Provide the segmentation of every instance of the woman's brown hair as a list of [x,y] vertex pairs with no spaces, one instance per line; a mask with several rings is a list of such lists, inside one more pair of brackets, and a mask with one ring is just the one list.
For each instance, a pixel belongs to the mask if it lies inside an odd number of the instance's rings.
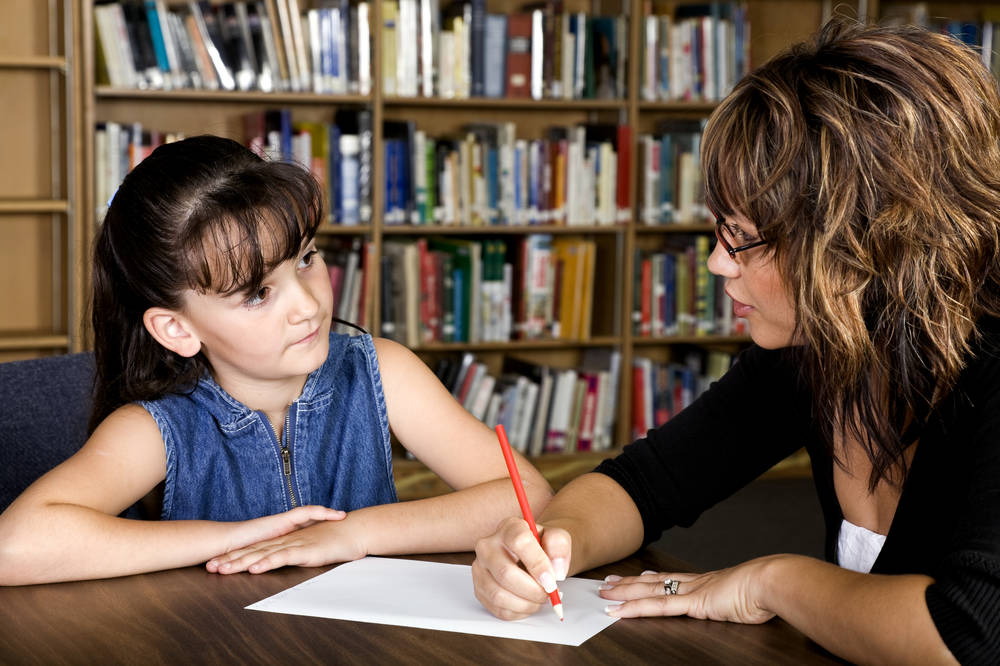
[[968,358],[979,318],[1000,313],[1000,98],[995,81],[974,52],[953,38],[914,27],[868,27],[834,18],[810,42],[794,46],[744,78],[713,114],[705,130],[702,155],[708,205],[721,214],[742,213],[758,228],[795,304],[803,373],[813,393],[814,415],[836,459],[841,460],[833,445],[839,435],[856,437],[865,447],[874,468],[868,483],[873,490],[882,478],[899,485],[907,472],[902,452],[913,443],[939,403],[954,386]]

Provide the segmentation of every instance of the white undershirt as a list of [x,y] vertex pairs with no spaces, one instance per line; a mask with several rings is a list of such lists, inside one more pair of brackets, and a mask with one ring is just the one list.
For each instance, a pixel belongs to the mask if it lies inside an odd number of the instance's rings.
[[886,536],[871,531],[863,527],[858,526],[844,519],[841,524],[837,547],[837,559],[840,567],[862,573],[869,573],[885,542]]

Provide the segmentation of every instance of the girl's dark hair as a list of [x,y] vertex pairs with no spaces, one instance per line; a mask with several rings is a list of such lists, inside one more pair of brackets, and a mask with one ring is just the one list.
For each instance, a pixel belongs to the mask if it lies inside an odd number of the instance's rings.
[[916,439],[933,411],[955,385],[969,355],[979,319],[1000,313],[1000,99],[996,82],[973,51],[953,38],[913,27],[868,27],[835,18],[811,42],[793,46],[744,78],[714,113],[706,128],[703,145],[707,202],[721,214],[742,213],[758,228],[795,304],[803,372],[813,392],[814,414],[837,461],[842,461],[834,444],[842,434],[861,441],[872,464],[869,488],[883,479],[898,485],[906,475],[904,452]]
[[150,307],[181,309],[185,290],[226,294],[257,292],[267,273],[281,263],[297,256],[303,244],[313,237],[323,215],[321,190],[311,174],[294,164],[266,161],[235,141],[212,136],[198,136],[158,147],[125,178],[111,203],[95,242],[92,295],[92,321],[95,337],[96,389],[90,422],[90,432],[117,407],[138,400],[153,400],[171,392],[189,390],[209,367],[202,353],[188,359],[168,350],[155,341],[144,326],[143,315]]

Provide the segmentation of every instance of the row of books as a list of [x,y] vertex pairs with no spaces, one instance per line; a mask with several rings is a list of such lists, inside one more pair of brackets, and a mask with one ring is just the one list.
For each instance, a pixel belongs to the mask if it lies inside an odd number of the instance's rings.
[[470,353],[440,359],[433,370],[466,410],[492,428],[502,423],[513,448],[529,456],[551,453],[606,450],[612,447],[617,404],[620,352],[612,349],[589,349],[584,352],[580,367],[562,369],[532,363],[510,356],[504,358],[499,376],[491,375],[487,365]]
[[548,128],[541,139],[517,139],[514,123],[467,125],[459,137],[429,137],[411,121],[386,121],[383,129],[386,181],[385,224],[512,225],[541,224],[578,225],[609,225],[627,222],[630,217],[629,174],[631,130],[627,125],[597,124]]
[[642,99],[650,101],[720,101],[750,69],[750,26],[746,2],[713,2],[677,5],[672,11],[658,12],[650,0],[646,0],[642,35],[640,73]]
[[439,0],[385,0],[383,4],[382,65],[383,87],[387,95],[453,98],[483,97],[581,99],[625,98],[627,39],[627,16],[593,16],[579,12],[563,12],[562,0],[549,0],[525,5],[523,9],[508,14],[487,12],[487,0],[457,0],[439,8]]
[[439,342],[483,342],[546,338],[585,340],[590,338],[596,256],[596,243],[588,240],[537,234],[516,240],[494,239],[472,240],[447,238],[389,239],[383,242],[381,294],[381,334],[412,347]]
[[323,3],[322,7],[301,12],[298,0],[277,0],[210,3],[203,0],[169,4],[163,0],[126,0],[94,6],[94,15],[98,82],[120,88],[284,91],[367,95],[371,89],[370,3],[345,0]]
[[639,337],[726,335],[744,335],[748,331],[745,319],[733,317],[732,301],[724,291],[724,280],[708,271],[707,262],[712,243],[707,235],[698,235],[684,245],[652,253],[637,251],[635,265],[635,301],[632,313],[634,334]]
[[372,115],[370,110],[337,109],[332,122],[307,122],[294,120],[290,109],[282,108],[248,113],[244,115],[244,141],[250,148],[265,158],[295,161],[311,171],[327,195],[330,216],[334,224],[347,225],[369,224],[372,216]]
[[[371,273],[369,269],[373,246],[356,237],[352,239],[336,239],[324,244],[321,251],[329,273],[333,294],[333,315],[340,319],[366,328],[370,326],[371,315],[367,307],[367,280]],[[337,332],[352,334],[359,333],[357,329],[337,323],[334,328]]]
[[644,437],[649,430],[661,426],[700,396],[712,383],[720,378],[727,372],[734,358],[726,352],[701,350],[688,352],[681,362],[661,363],[648,358],[640,357],[633,358],[631,375],[633,391],[632,399],[631,432],[633,440]]
[[[372,215],[372,150],[371,111],[343,109],[337,111],[332,122],[307,122],[294,120],[288,108],[252,112],[243,115],[244,143],[264,158],[299,162],[314,175],[326,196],[330,217],[335,224],[354,225],[370,223]],[[183,137],[182,133],[163,132],[145,127],[140,123],[120,123],[106,121],[95,124],[95,193],[98,204],[97,219],[103,219],[108,202],[125,175],[157,146]]]
[[710,218],[704,204],[703,182],[699,155],[704,120],[672,120],[658,123],[655,133],[639,135],[638,142],[639,158],[637,168],[641,175],[641,207],[639,219],[645,225],[700,222]]
[[889,24],[911,23],[938,32],[951,35],[980,52],[983,64],[992,72],[994,77],[1000,78],[1000,4],[984,4],[979,11],[979,20],[951,20],[933,16],[927,2],[913,2],[909,3],[895,3],[885,8],[882,22]]

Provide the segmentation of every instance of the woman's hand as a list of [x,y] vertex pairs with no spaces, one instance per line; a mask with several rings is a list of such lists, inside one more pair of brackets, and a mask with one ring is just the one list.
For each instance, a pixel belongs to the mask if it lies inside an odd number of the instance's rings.
[[[726,621],[749,624],[759,624],[769,620],[776,615],[759,605],[759,577],[768,557],[755,559],[733,567],[703,574],[645,572],[639,576],[623,578],[609,575],[599,593],[605,599],[625,602],[620,605],[607,607],[608,614],[615,617],[668,616],[687,615],[694,618]],[[675,594],[667,594],[664,583],[668,580],[678,581]]]
[[345,539],[346,531],[338,530],[347,516],[346,512],[319,506],[302,506],[289,511],[244,522],[241,526],[240,538],[227,552],[208,561],[205,566],[209,572],[226,574],[248,571],[258,573],[288,565],[313,566],[356,559],[366,555],[351,539]]
[[472,574],[476,597],[485,608],[500,619],[513,620],[524,618],[538,611],[541,606],[548,603],[547,592],[555,589],[557,580],[563,580],[568,570],[571,551],[571,539],[569,533],[562,529],[538,527],[542,543],[541,547],[524,520],[512,516],[502,522],[497,532],[478,541],[476,545],[476,558],[472,565]]

